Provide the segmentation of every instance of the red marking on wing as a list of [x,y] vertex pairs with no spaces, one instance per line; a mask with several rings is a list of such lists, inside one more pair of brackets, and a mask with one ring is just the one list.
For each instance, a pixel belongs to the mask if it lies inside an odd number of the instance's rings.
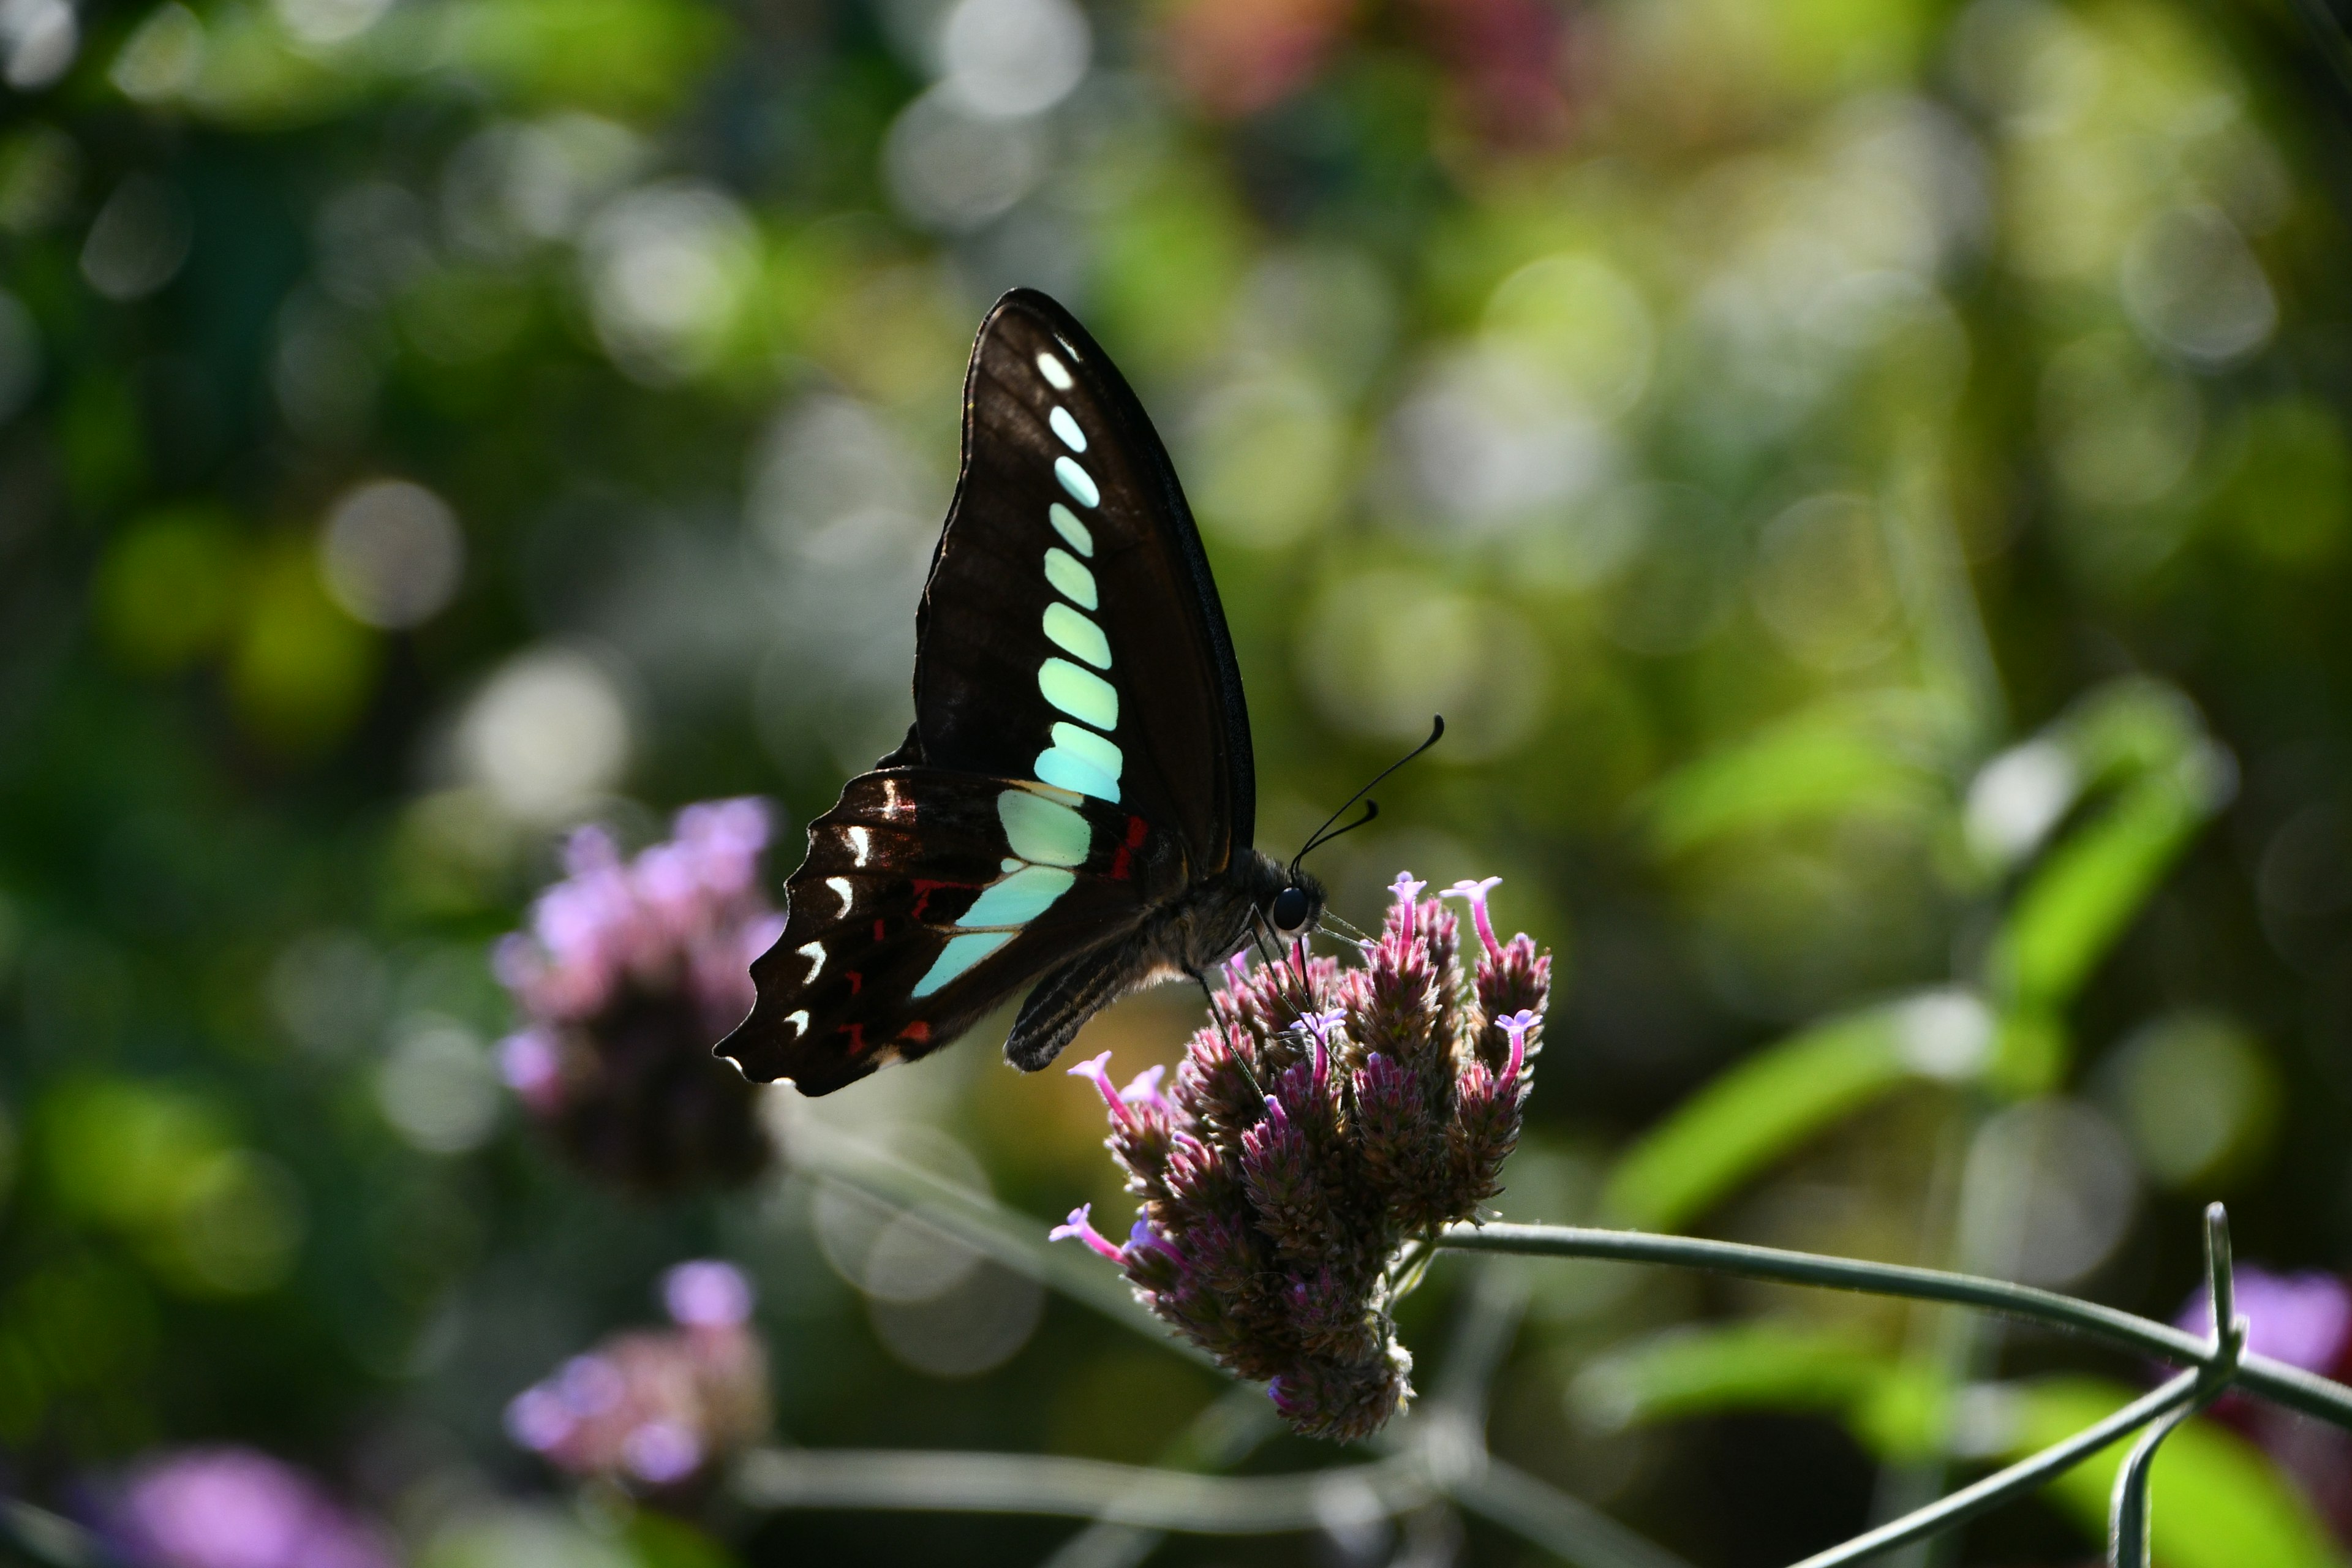
[[1148,823],[1139,816],[1130,815],[1128,818],[1124,844],[1116,849],[1108,877],[1114,880],[1126,880],[1132,873],[1132,853],[1142,847],[1149,833]]
[[925,1022],[918,1020],[909,1023],[902,1029],[899,1038],[906,1043],[921,1044],[928,1041],[931,1033],[930,1026]]
[[858,994],[862,990],[862,973],[855,971],[848,971],[845,973],[853,995]]
[[884,941],[887,934],[887,920],[877,918],[874,926],[874,940],[877,942]]
[[848,1037],[850,1042],[847,1050],[851,1056],[862,1055],[870,1047],[864,1037],[864,1026],[861,1022],[842,1025],[836,1032]]
[[947,881],[915,879],[909,883],[917,894],[911,912],[913,918],[919,920],[923,917],[929,895],[940,889],[965,885]]

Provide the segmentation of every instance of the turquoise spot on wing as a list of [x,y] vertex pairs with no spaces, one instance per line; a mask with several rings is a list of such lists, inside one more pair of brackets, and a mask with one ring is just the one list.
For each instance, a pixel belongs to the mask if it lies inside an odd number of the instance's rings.
[[954,923],[962,929],[1019,928],[1034,921],[1074,884],[1075,873],[1060,867],[1031,865],[988,887],[977,900]]
[[1097,668],[1108,669],[1113,659],[1104,633],[1094,621],[1065,604],[1057,602],[1049,605],[1043,614],[1043,629],[1050,640],[1067,652]]
[[1099,505],[1100,494],[1096,483],[1088,473],[1071,458],[1066,456],[1055,458],[1055,470],[1057,479],[1073,499],[1090,508]]
[[1118,689],[1088,670],[1060,658],[1048,658],[1041,667],[1038,679],[1041,692],[1053,706],[1070,716],[1106,731],[1117,729]]
[[1018,933],[1010,931],[951,936],[935,962],[913,988],[911,994],[918,998],[929,996],[945,986],[1009,942]]
[[1083,453],[1088,448],[1085,434],[1075,419],[1064,406],[1056,405],[1049,413],[1048,423],[1055,435],[1075,452]]
[[1066,597],[1087,610],[1098,608],[1097,586],[1093,574],[1074,557],[1058,547],[1049,547],[1045,559],[1045,572],[1050,584]]
[[1123,772],[1123,756],[1118,747],[1108,740],[1079,726],[1057,721],[1052,727],[1050,733],[1055,748],[1076,754],[1110,779],[1118,779]]
[[1073,807],[1030,790],[1013,787],[1001,792],[996,805],[1011,852],[1023,860],[1044,866],[1074,867],[1085,861],[1091,843],[1092,830],[1084,816]]
[[1089,761],[1073,751],[1056,747],[1040,752],[1034,764],[1035,778],[1045,783],[1116,804],[1119,798],[1118,783]]
[[1064,505],[1057,501],[1050,504],[1048,510],[1049,520],[1054,527],[1079,555],[1090,558],[1095,551],[1090,530]]

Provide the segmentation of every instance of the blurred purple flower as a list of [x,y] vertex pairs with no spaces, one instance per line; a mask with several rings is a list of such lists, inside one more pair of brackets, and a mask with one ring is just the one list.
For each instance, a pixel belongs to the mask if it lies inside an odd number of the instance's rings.
[[124,1557],[143,1568],[392,1568],[394,1558],[381,1534],[337,1505],[315,1481],[298,1469],[251,1448],[223,1447],[184,1450],[151,1458],[133,1471],[109,1511],[109,1533]]
[[740,1271],[722,1261],[698,1260],[674,1267],[662,1279],[662,1297],[678,1328],[625,1332],[565,1363],[548,1377],[513,1398],[506,1411],[506,1428],[512,1440],[570,1474],[608,1478],[657,1491],[683,1485],[707,1471],[711,1462],[755,1441],[769,1429],[766,1356],[748,1327],[753,1294]]
[[664,1302],[673,1320],[684,1328],[732,1328],[749,1321],[753,1300],[752,1288],[740,1269],[724,1261],[704,1259],[677,1265],[664,1276],[662,1289]]
[[1095,1082],[1111,1111],[1110,1146],[1144,1209],[1125,1246],[1103,1237],[1082,1207],[1054,1231],[1121,1264],[1139,1300],[1237,1375],[1266,1381],[1276,1409],[1301,1434],[1349,1439],[1373,1432],[1411,1397],[1411,1357],[1396,1339],[1391,1313],[1410,1244],[1475,1212],[1499,1187],[1500,1166],[1516,1143],[1549,987],[1549,961],[1525,934],[1501,942],[1486,918],[1490,881],[1461,885],[1482,934],[1475,972],[1464,974],[1456,919],[1407,874],[1399,876],[1383,932],[1360,970],[1299,955],[1255,969],[1237,962],[1166,1094],[1141,1079],[1125,1095],[1113,1091],[1105,1055],[1071,1069]]
[[[2248,1321],[2250,1350],[2325,1376],[2338,1376],[2352,1351],[2352,1287],[2338,1277],[2316,1271],[2279,1274],[2241,1263],[2233,1271],[2237,1309]],[[2216,1405],[2215,1415],[2241,1429],[2298,1481],[2342,1541],[2352,1542],[2352,1434],[2250,1397],[2231,1394]],[[2201,1337],[2210,1332],[2210,1291],[2202,1285],[2184,1302],[2176,1325]]]
[[[2352,1334],[2352,1290],[2338,1278],[2316,1271],[2281,1275],[2242,1264],[2234,1271],[2237,1310],[2249,1320],[2248,1349],[2322,1375],[2333,1375]],[[2210,1331],[2210,1289],[2200,1285],[2175,1320],[2179,1327],[2201,1335]]]
[[504,1079],[573,1160],[594,1173],[648,1190],[748,1179],[766,1164],[772,1152],[755,1115],[755,1089],[709,1049],[747,1011],[755,994],[747,966],[781,932],[782,921],[758,885],[758,866],[771,832],[766,807],[752,799],[690,805],[677,816],[674,837],[625,862],[609,833],[593,826],[576,831],[565,848],[566,876],[534,901],[529,928],[500,939],[492,963],[526,1020],[499,1047]]

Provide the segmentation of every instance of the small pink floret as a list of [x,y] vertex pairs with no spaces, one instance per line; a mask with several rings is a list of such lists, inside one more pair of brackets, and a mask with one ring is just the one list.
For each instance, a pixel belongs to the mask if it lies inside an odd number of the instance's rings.
[[1499,958],[1503,950],[1491,924],[1487,900],[1490,890],[1503,880],[1499,876],[1478,880],[1465,879],[1442,892],[1440,897],[1461,897],[1471,905],[1475,923],[1483,945],[1491,955]]
[[1095,1229],[1090,1222],[1091,1204],[1074,1209],[1064,1225],[1053,1228],[1049,1233],[1049,1240],[1077,1239],[1102,1257],[1113,1262],[1124,1262],[1122,1248]]
[[1106,1051],[1092,1058],[1079,1063],[1068,1069],[1069,1076],[1087,1077],[1096,1085],[1116,1120],[1123,1123],[1132,1123],[1133,1111],[1113,1085],[1107,1066],[1112,1053]]

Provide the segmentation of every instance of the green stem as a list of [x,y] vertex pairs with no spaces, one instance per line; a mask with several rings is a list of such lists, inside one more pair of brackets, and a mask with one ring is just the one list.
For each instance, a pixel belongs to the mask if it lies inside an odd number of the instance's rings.
[[1794,1568],[1840,1568],[1953,1528],[2018,1496],[2036,1489],[2146,1423],[2189,1405],[2197,1397],[2201,1373],[2188,1371],[2082,1432],[1911,1513],[1803,1561]]
[[[1439,1246],[1450,1249],[1583,1258],[1684,1267],[1811,1286],[1968,1305],[2078,1332],[2185,1366],[2205,1368],[2218,1354],[2208,1342],[2166,1324],[2036,1288],[1934,1269],[1858,1261],[1716,1240],[1592,1228],[1497,1224],[1451,1226],[1440,1237]],[[2271,1358],[2248,1353],[2237,1370],[2235,1385],[2305,1414],[2352,1430],[2352,1389]]]

